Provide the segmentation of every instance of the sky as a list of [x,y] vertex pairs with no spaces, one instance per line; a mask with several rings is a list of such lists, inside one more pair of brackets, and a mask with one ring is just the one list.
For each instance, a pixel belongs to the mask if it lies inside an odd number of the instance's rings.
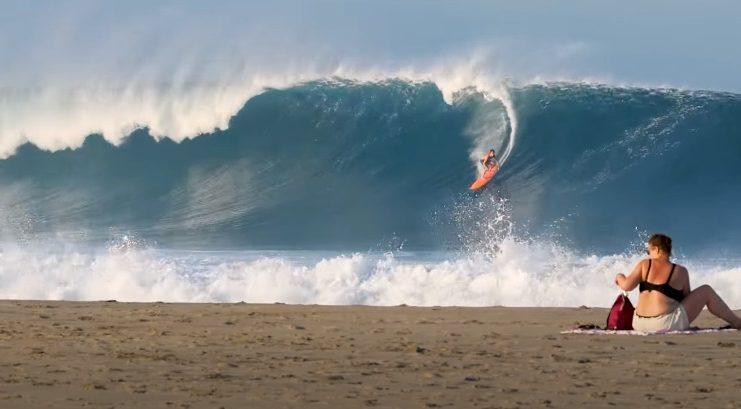
[[194,81],[209,81],[229,70],[274,71],[288,65],[294,67],[346,64],[356,67],[419,65],[475,59],[496,75],[524,80],[539,79],[585,80],[621,84],[654,85],[741,92],[741,55],[737,42],[741,35],[741,2],[733,1],[477,1],[391,0],[241,1],[102,1],[4,0],[0,2],[0,59],[6,63],[0,74],[0,86],[35,85],[51,82],[125,82],[133,78],[164,80],[180,75]]

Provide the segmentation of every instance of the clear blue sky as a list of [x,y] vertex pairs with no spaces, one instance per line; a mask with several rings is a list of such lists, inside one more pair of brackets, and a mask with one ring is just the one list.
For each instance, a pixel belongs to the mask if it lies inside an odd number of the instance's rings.
[[301,64],[306,61],[327,60],[357,64],[420,64],[437,59],[463,58],[473,50],[490,50],[489,62],[508,77],[595,78],[614,83],[671,86],[741,92],[741,1],[487,1],[379,0],[182,1],[0,0],[0,58],[5,66],[0,72],[0,85],[32,84],[37,81],[124,81],[135,74],[166,78],[177,74],[179,65],[208,63],[202,77],[219,76],[219,71],[241,63],[272,71],[284,64]]

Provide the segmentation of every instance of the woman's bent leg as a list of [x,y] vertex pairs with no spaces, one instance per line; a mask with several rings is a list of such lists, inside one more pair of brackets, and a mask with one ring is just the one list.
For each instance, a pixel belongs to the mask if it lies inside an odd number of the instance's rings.
[[737,316],[717,294],[712,287],[706,285],[702,285],[691,292],[682,302],[688,317],[690,323],[697,317],[706,305],[709,311],[714,315],[724,320],[730,324],[735,328],[741,329],[741,317]]

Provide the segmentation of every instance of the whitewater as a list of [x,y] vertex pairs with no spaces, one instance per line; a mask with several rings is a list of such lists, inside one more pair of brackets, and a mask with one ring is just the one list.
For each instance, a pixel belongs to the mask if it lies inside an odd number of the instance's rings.
[[[659,231],[674,237],[676,260],[689,268],[693,286],[711,283],[734,308],[741,308],[741,285],[735,279],[741,271],[741,221],[737,216],[739,202],[741,95],[733,91],[626,82],[565,63],[590,49],[584,42],[537,46],[538,59],[515,59],[512,44],[375,60],[355,53],[343,58],[319,46],[311,56],[297,49],[292,56],[274,55],[252,42],[244,49],[221,44],[212,55],[213,39],[204,33],[193,53],[173,55],[185,45],[166,41],[138,70],[104,61],[92,72],[84,64],[60,65],[51,74],[13,68],[0,81],[0,298],[27,299],[397,305],[609,306],[616,295],[615,273],[628,273],[641,257],[647,235]],[[481,171],[477,159],[491,148],[496,149],[503,169],[482,193],[473,194],[466,189]],[[249,58],[227,59],[233,50],[250,51]],[[117,51],[117,57],[139,61],[134,54]],[[119,37],[102,35],[102,43],[114,44]],[[11,49],[0,44],[0,54],[7,56]]]

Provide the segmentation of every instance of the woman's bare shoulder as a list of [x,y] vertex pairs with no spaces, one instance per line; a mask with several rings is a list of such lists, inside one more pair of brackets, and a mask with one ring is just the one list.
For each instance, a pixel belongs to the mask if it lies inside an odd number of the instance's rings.
[[684,266],[680,264],[676,264],[675,270],[676,268],[676,273],[684,274],[688,274],[688,269]]
[[648,269],[650,259],[646,258],[645,259],[641,259],[636,265],[633,271],[637,270],[641,272],[641,276],[645,275],[644,274]]

